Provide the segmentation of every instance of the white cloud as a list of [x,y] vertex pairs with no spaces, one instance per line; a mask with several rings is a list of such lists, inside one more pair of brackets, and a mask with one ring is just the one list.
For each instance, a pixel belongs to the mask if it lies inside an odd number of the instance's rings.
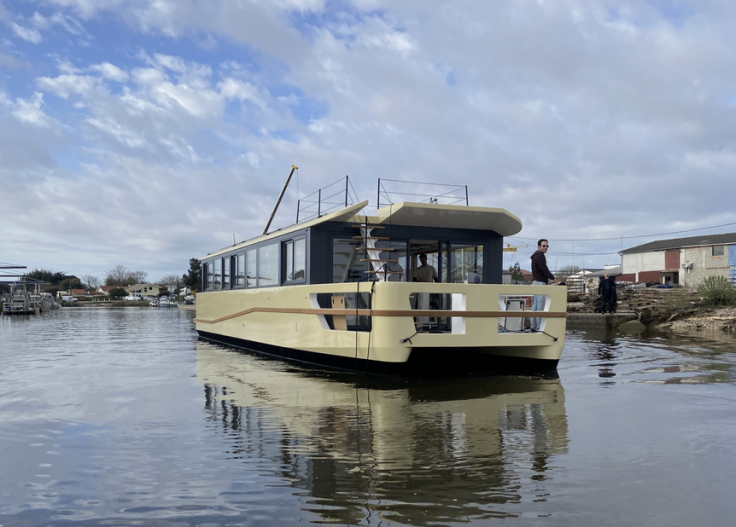
[[129,78],[129,74],[116,66],[108,62],[103,63],[94,65],[89,68],[91,70],[100,72],[106,79],[113,80],[119,82],[126,82]]
[[29,124],[46,128],[51,124],[51,119],[45,114],[41,108],[43,104],[43,94],[36,92],[31,100],[18,99],[16,102],[16,108],[11,112],[15,117],[21,121]]
[[[152,43],[140,52],[103,48],[85,63],[86,51],[59,49],[59,76],[46,75],[42,58],[28,59],[39,65],[35,89],[47,93],[43,100],[28,92],[0,100],[3,140],[34,156],[22,160],[33,174],[43,173],[70,195],[77,190],[63,178],[84,178],[112,201],[116,193],[135,206],[118,214],[123,231],[133,237],[166,216],[149,210],[148,195],[164,193],[185,201],[195,195],[202,206],[215,211],[201,223],[179,222],[176,231],[161,227],[161,237],[197,238],[205,253],[218,245],[200,232],[219,232],[217,219],[241,210],[242,200],[269,202],[282,183],[281,171],[293,163],[302,168],[302,194],[349,172],[361,196],[374,196],[375,176],[470,184],[471,204],[507,207],[524,221],[523,235],[574,238],[591,233],[640,234],[643,228],[666,231],[674,221],[700,225],[730,210],[728,177],[734,165],[733,73],[730,67],[736,53],[730,25],[736,6],[687,3],[694,15],[676,23],[647,3],[612,5],[595,1],[480,3],[476,2],[356,0],[347,4],[306,1],[255,2],[104,0],[58,0],[54,2],[72,30],[77,16],[91,26],[102,16],[110,25],[126,24],[125,31],[145,33]],[[69,175],[54,164],[59,139],[43,126],[43,112],[58,102],[56,95],[81,108],[63,124],[67,133],[91,147],[71,153],[88,164]],[[165,54],[174,42],[200,41],[207,34],[218,43],[212,51],[191,53],[187,45]],[[40,17],[17,22],[35,30],[60,23],[39,6]],[[250,209],[237,225],[242,239],[260,218]],[[92,221],[79,224],[95,236],[106,222],[91,212]],[[36,128],[54,148],[22,134]],[[294,217],[285,203],[282,222]]]
[[224,81],[220,82],[217,86],[223,96],[228,99],[237,99],[241,101],[247,100],[262,108],[266,107],[266,104],[258,92],[258,89],[250,83],[227,77]]
[[23,27],[12,21],[10,25],[16,35],[26,41],[36,44],[40,43],[43,39],[42,35],[36,29]]
[[5,93],[0,93],[0,107],[4,107],[14,117],[21,123],[43,128],[48,128],[55,122],[42,109],[44,102],[42,93],[36,92],[28,99],[19,98],[14,102],[9,99]]
[[37,83],[40,88],[50,91],[61,97],[67,99],[73,95],[82,95],[89,94],[95,87],[97,80],[95,77],[81,75],[63,74],[54,78],[46,77],[42,77],[38,79]]

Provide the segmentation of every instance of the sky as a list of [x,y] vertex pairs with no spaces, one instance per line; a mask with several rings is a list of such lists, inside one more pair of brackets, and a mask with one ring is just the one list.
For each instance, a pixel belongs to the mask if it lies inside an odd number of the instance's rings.
[[470,206],[502,207],[522,219],[523,231],[505,241],[519,249],[505,255],[505,267],[518,263],[526,270],[538,237],[549,239],[548,263],[552,269],[571,265],[592,268],[621,262],[617,251],[658,239],[736,231],[733,170],[736,166],[736,3],[726,0],[522,0],[487,2],[424,0],[0,0],[0,262],[103,278],[116,265],[147,272],[149,281],[188,271],[189,260],[261,234],[292,165],[299,166],[270,230],[295,223],[298,200],[348,175],[357,200],[369,199],[367,214],[375,214],[378,178],[467,186]]

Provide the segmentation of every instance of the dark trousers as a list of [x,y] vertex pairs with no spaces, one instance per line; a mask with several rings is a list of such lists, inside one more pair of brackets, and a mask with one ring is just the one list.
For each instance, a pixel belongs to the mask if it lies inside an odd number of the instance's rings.
[[604,313],[608,312],[613,314],[615,311],[615,302],[614,298],[612,294],[603,294],[603,299],[602,312]]

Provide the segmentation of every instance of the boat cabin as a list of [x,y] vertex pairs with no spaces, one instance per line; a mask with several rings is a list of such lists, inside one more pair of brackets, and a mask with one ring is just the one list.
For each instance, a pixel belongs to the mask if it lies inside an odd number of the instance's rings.
[[212,253],[203,258],[203,291],[218,291],[239,289],[384,280],[404,282],[421,281],[416,271],[420,266],[420,255],[426,255],[428,264],[436,270],[436,281],[443,283],[469,283],[502,284],[503,238],[521,231],[521,221],[504,209],[423,203],[406,203],[392,204],[378,210],[376,216],[364,216],[359,213],[369,202],[363,201],[315,219],[288,227]]

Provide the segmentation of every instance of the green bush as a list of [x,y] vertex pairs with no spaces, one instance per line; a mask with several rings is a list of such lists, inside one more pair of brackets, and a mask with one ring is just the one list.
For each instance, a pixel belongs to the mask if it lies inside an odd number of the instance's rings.
[[736,292],[727,278],[723,276],[709,276],[704,279],[702,283],[698,286],[698,293],[708,304],[715,305],[725,305],[732,304],[736,298]]
[[112,300],[116,300],[124,297],[128,294],[125,290],[125,289],[118,287],[119,288],[112,289],[109,293],[109,295]]

